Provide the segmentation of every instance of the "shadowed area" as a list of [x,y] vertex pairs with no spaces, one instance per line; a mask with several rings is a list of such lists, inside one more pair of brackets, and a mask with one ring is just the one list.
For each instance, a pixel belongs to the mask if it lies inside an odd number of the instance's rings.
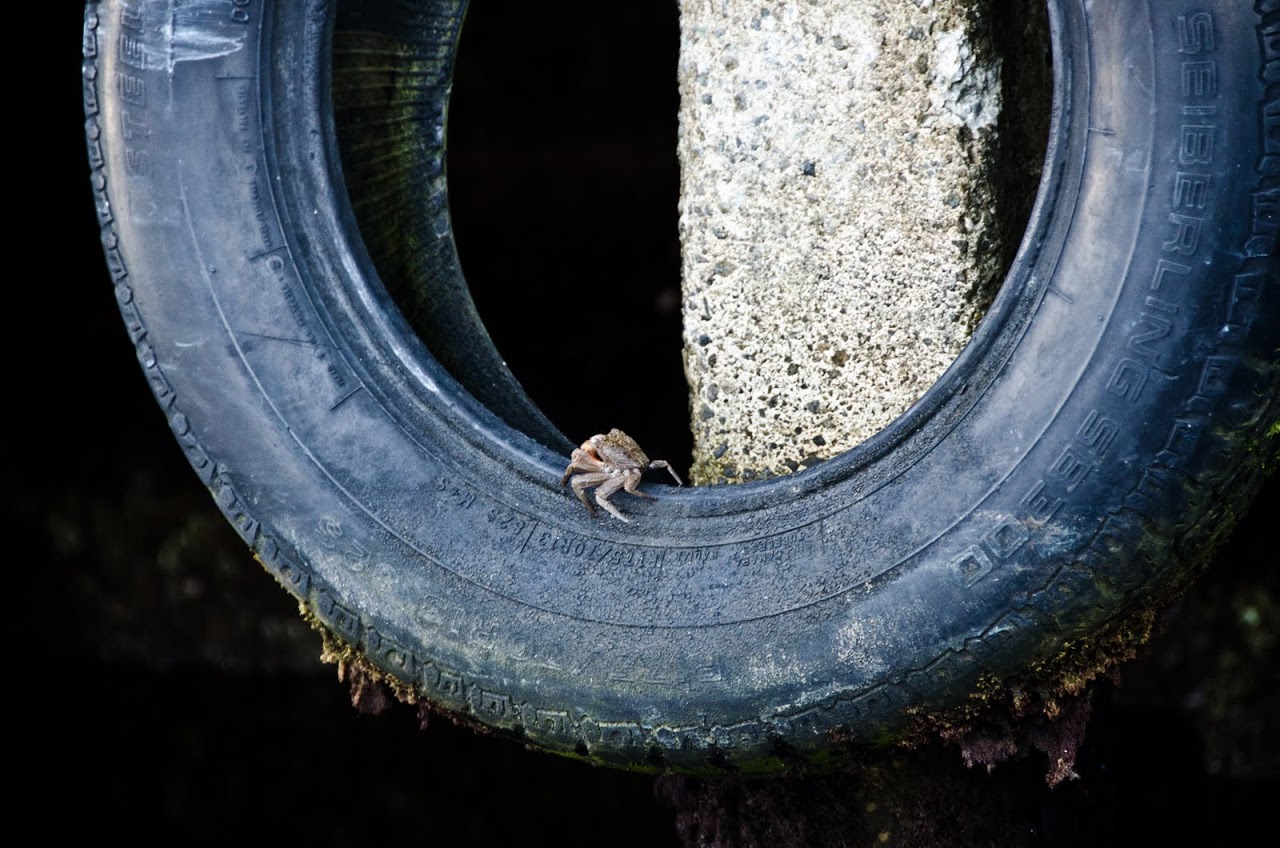
[[[47,190],[32,197],[36,219],[53,222],[40,249],[59,260],[56,280],[25,282],[21,315],[41,317],[52,327],[35,343],[15,344],[11,450],[0,470],[0,502],[15,582],[11,699],[23,741],[16,762],[18,823],[37,823],[41,836],[84,838],[125,833],[279,837],[321,845],[388,839],[472,846],[546,837],[561,845],[640,845],[721,844],[797,844],[791,837],[817,840],[861,810],[872,770],[832,781],[800,776],[775,784],[666,787],[657,799],[651,777],[605,771],[526,751],[518,743],[434,721],[423,731],[413,708],[397,705],[378,718],[358,715],[332,666],[319,663],[320,639],[298,617],[294,602],[254,561],[187,465],[145,385],[113,299],[97,235],[78,101],[80,9],[67,5],[55,20],[55,48],[37,55],[53,81],[43,114],[53,143],[37,150]],[[1186,600],[1170,612],[1150,654],[1124,667],[1121,687],[1101,686],[1076,768],[1080,778],[1049,792],[1040,755],[999,766],[992,775],[964,767],[955,749],[903,756],[939,785],[959,787],[932,807],[914,806],[916,833],[941,834],[961,844],[1066,845],[1127,840],[1232,844],[1270,819],[1280,768],[1276,647],[1280,592],[1271,535],[1280,495],[1274,480]],[[642,441],[650,455],[678,455],[656,441]]]

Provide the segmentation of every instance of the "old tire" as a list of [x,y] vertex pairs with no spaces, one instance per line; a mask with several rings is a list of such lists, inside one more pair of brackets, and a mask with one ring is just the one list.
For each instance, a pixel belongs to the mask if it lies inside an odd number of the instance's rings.
[[[1170,595],[1226,533],[1275,458],[1280,330],[1276,245],[1280,175],[1280,5],[1222,0],[1188,8],[1155,1],[1102,7],[1057,0],[1050,5],[1055,51],[1055,117],[1037,207],[1001,294],[963,355],[924,398],[876,437],[841,457],[786,478],[733,487],[665,490],[657,501],[627,501],[633,524],[589,517],[558,483],[569,445],[518,390],[472,315],[452,245],[439,146],[427,151],[417,243],[433,281],[416,334],[381,282],[355,222],[339,159],[329,65],[335,25],[328,4],[235,1],[205,8],[108,1],[88,6],[84,45],[87,135],[106,258],[137,357],[190,463],[262,563],[327,628],[402,690],[546,749],[627,767],[772,769],[794,759],[823,760],[833,744],[887,744],[907,731],[908,715],[960,705],[982,678],[1016,678]],[[371,12],[366,35],[423,57],[418,119],[441,123],[460,18],[456,2],[431,0],[388,23]]]

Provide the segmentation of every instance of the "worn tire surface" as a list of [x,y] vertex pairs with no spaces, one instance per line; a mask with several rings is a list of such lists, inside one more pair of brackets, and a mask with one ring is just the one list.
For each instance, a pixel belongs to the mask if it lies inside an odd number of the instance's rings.
[[[262,563],[327,629],[416,696],[547,749],[629,767],[766,770],[827,756],[833,744],[886,744],[905,732],[908,712],[957,706],[984,675],[1015,676],[1176,590],[1232,525],[1276,456],[1280,323],[1276,247],[1280,181],[1280,3],[1050,3],[1055,50],[1054,122],[1037,207],[1002,291],[965,353],[927,395],[883,432],[847,454],[789,477],[727,488],[650,488],[658,500],[625,499],[632,523],[590,517],[559,483],[570,444],[538,413],[506,371],[470,307],[450,233],[443,170],[443,117],[462,10],[447,0],[335,20],[329,3],[111,1],[87,6],[84,75],[88,144],[106,259],[139,361],[192,466]],[[431,130],[413,245],[429,284],[410,308],[388,293],[357,226],[339,152],[333,106],[343,95],[329,70],[335,42],[410,59],[414,83],[405,118]]]

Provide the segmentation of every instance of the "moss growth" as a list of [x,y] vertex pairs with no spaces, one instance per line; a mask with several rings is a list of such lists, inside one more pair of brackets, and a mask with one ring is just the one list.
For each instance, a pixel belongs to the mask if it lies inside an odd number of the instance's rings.
[[419,694],[412,685],[391,674],[381,671],[368,661],[358,649],[336,635],[301,602],[299,608],[300,614],[307,623],[322,636],[321,662],[337,664],[338,680],[350,683],[352,692],[352,705],[365,714],[380,714],[389,707],[388,692],[397,700],[410,705],[419,704]]
[[1053,656],[1032,665],[1025,674],[1003,679],[987,673],[981,676],[976,687],[963,703],[943,711],[914,710],[912,727],[901,744],[909,748],[920,747],[936,738],[958,747],[967,765],[983,765],[988,769],[1021,753],[1038,749],[1049,758],[1046,781],[1051,787],[1072,776],[1076,751],[1082,743],[1090,710],[1090,683],[1104,676],[1116,677],[1120,664],[1137,656],[1139,649],[1149,643],[1156,616],[1155,608],[1147,606],[1097,634],[1066,642]]

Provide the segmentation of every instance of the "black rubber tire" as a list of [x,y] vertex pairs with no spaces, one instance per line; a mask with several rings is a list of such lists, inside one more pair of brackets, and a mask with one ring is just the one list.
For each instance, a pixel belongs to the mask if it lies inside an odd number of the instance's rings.
[[[362,242],[346,192],[335,136],[329,67],[334,30],[329,3],[244,0],[169,8],[120,0],[87,7],[84,89],[93,180],[111,278],[142,367],[191,464],[266,568],[338,637],[426,700],[547,749],[629,767],[773,769],[792,758],[823,759],[832,743],[891,743],[907,728],[907,709],[948,709],[964,700],[982,675],[1013,676],[1163,597],[1196,569],[1255,492],[1277,452],[1280,327],[1276,246],[1280,192],[1280,4],[1264,2],[1049,3],[1056,64],[1054,121],[1040,194],[1020,251],[995,303],[962,356],[925,397],[884,431],[849,453],[790,477],[732,487],[665,489],[657,501],[626,500],[633,524],[589,516],[559,484],[568,446],[505,374],[476,320],[424,333],[435,357],[393,304]],[[399,37],[436,50],[415,84],[432,92],[426,117],[441,126],[461,12],[450,0],[431,0],[410,13],[418,27]],[[422,183],[430,267],[447,313],[468,307],[450,236],[442,166]]]

